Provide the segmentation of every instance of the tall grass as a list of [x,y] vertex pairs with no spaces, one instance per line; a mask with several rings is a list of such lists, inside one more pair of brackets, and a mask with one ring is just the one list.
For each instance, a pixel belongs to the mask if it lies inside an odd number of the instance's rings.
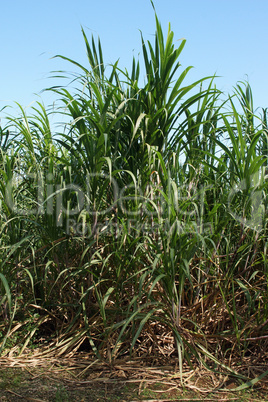
[[[17,344],[21,354],[30,343],[40,345],[43,339],[50,343],[49,353],[69,354],[82,348],[88,348],[99,358],[113,359],[127,353],[140,354],[157,350],[167,357],[171,354],[178,355],[181,371],[184,359],[225,367],[226,357],[241,357],[262,350],[261,340],[267,329],[267,181],[267,109],[258,116],[253,108],[253,96],[248,83],[239,83],[228,98],[216,88],[213,77],[202,78],[189,86],[184,83],[190,67],[182,71],[179,60],[185,41],[176,48],[170,26],[165,40],[157,15],[154,44],[141,38],[145,78],[141,86],[140,61],[134,58],[131,72],[120,69],[117,63],[109,67],[105,66],[100,41],[89,40],[82,28],[88,59],[86,67],[66,57],[56,56],[79,68],[80,72],[69,85],[61,84],[49,89],[57,94],[63,106],[56,113],[63,113],[69,121],[55,137],[51,128],[49,114],[40,102],[27,115],[22,108],[20,118],[10,117],[7,127],[1,129],[0,181],[1,213],[1,243],[0,266],[2,352]],[[169,343],[164,342],[169,333]]]

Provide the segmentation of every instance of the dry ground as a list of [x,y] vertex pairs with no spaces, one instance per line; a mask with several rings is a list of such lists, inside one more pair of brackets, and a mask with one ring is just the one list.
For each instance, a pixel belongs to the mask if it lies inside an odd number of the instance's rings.
[[258,384],[255,389],[239,391],[232,390],[241,384],[232,378],[223,377],[217,378],[210,372],[197,368],[193,370],[185,368],[183,376],[183,387],[176,361],[170,361],[171,365],[153,366],[149,367],[140,359],[117,360],[112,366],[101,362],[87,359],[86,355],[80,355],[76,358],[67,359],[37,358],[28,358],[8,357],[0,359],[0,401],[67,401],[87,401],[174,401],[268,401],[268,384],[265,380]]

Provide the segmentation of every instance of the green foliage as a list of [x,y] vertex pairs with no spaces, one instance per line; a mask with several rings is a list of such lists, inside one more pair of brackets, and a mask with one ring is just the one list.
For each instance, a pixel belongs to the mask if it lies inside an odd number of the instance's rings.
[[205,365],[208,360],[225,369],[220,359],[235,353],[241,356],[252,347],[252,339],[262,336],[267,328],[267,182],[267,110],[260,116],[255,115],[252,92],[248,83],[238,83],[233,95],[222,101],[223,94],[214,86],[214,77],[203,78],[187,86],[183,82],[191,67],[181,72],[179,59],[185,44],[184,39],[176,49],[174,35],[169,26],[166,41],[157,16],[154,43],[146,42],[141,34],[142,56],[145,69],[144,86],[140,81],[140,61],[133,59],[131,72],[119,68],[118,62],[108,68],[104,63],[100,40],[90,42],[82,28],[88,59],[88,68],[66,57],[58,56],[81,70],[69,86],[61,85],[50,89],[58,95],[63,107],[56,111],[69,119],[57,136],[53,134],[49,114],[40,102],[28,117],[22,107],[20,118],[9,117],[8,127],[0,131],[0,203],[1,242],[0,269],[2,351],[9,337],[19,333],[23,339],[20,353],[40,336],[51,342],[51,349],[63,354],[88,344],[97,357],[111,360],[127,352],[139,353],[138,343],[150,326],[158,325],[163,332],[171,331],[181,370],[184,358],[190,363],[193,357]]

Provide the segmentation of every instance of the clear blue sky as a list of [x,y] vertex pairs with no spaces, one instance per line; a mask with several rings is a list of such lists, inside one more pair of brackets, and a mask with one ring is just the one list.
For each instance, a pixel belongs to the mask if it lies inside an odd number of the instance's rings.
[[[120,57],[120,67],[130,67],[133,54],[137,56],[141,50],[139,29],[143,32],[144,38],[152,40],[155,29],[154,13],[149,0],[52,0],[41,1],[33,0],[9,0],[1,3],[1,14],[0,35],[1,39],[0,90],[0,109],[7,104],[13,105],[15,100],[25,107],[39,98],[34,94],[40,94],[42,89],[53,84],[48,78],[52,70],[71,70],[72,66],[60,59],[50,59],[58,53],[86,64],[86,54],[80,27],[82,25],[89,37],[93,34],[101,37],[105,63],[115,62]],[[189,81],[194,81],[204,76],[216,74],[223,77],[216,80],[217,87],[227,92],[231,91],[236,82],[248,78],[253,90],[255,107],[268,107],[268,41],[268,0],[154,0],[158,16],[166,33],[169,21],[176,39],[184,38],[188,41],[180,57],[183,68],[189,65],[196,67],[189,73]],[[46,105],[52,101],[52,96],[41,94]]]

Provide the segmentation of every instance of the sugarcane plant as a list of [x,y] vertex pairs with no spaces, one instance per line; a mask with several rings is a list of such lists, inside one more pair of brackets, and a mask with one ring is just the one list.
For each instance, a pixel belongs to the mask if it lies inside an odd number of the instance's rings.
[[[155,14],[156,30],[154,42],[146,41],[141,33],[142,60],[133,59],[131,72],[121,69],[118,61],[111,66],[105,66],[100,39],[89,39],[82,28],[88,62],[88,67],[65,56],[55,56],[75,66],[79,72],[66,83],[66,76],[56,75],[60,85],[46,89],[57,94],[60,105],[55,112],[64,115],[61,131],[54,135],[49,113],[40,101],[28,113],[20,106],[20,117],[8,117],[7,127],[0,130],[0,202],[1,244],[0,265],[2,354],[19,340],[21,354],[31,344],[39,344],[44,335],[50,343],[49,353],[67,354],[84,346],[99,358],[112,360],[126,353],[141,354],[150,349],[178,356],[181,373],[184,360],[209,365],[208,360],[222,369],[244,378],[224,363],[231,355],[242,356],[256,347],[263,347],[253,339],[260,339],[267,329],[267,207],[267,110],[263,108],[261,116],[253,108],[253,95],[248,83],[238,83],[233,93],[227,96],[217,89],[213,75],[185,85],[191,66],[181,71],[181,60],[185,39],[176,47],[170,25],[165,40],[160,22]],[[168,346],[160,339],[167,333],[172,334]],[[140,62],[146,70],[142,86],[140,75]]]

